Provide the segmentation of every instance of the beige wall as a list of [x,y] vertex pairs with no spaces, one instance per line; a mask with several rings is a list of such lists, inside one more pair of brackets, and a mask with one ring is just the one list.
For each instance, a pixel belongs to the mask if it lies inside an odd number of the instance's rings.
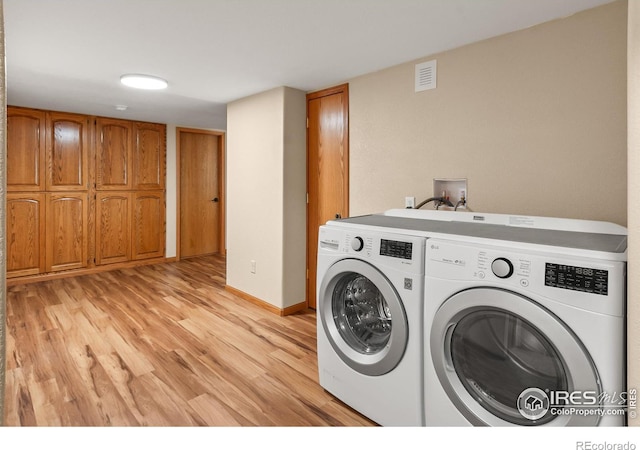
[[[640,70],[640,2],[630,1],[628,7],[628,139],[628,228],[629,232],[627,309],[628,315],[628,388],[640,389],[640,269],[640,243],[636,240],[640,235],[640,211],[637,206],[640,201],[640,125]],[[635,426],[640,425],[640,419],[629,417],[629,424]]]
[[[606,220],[626,225],[626,1],[619,1],[565,18],[442,53],[350,80],[350,215],[382,211],[394,207],[404,207],[404,196],[415,196],[418,201],[433,196],[433,178],[467,178],[469,206],[477,211]],[[414,93],[414,63],[437,59],[437,89]]]
[[282,235],[283,243],[283,298],[282,307],[286,307],[306,301],[306,193],[307,189],[306,176],[306,94],[302,91],[285,88],[284,127],[283,195],[284,215]]
[[[227,285],[282,309],[305,301],[305,273],[306,157],[305,92],[282,87],[230,103],[227,112]],[[251,260],[256,261],[256,273],[251,273]]]
[[177,255],[177,223],[178,219],[177,210],[177,168],[176,157],[177,151],[176,126],[172,124],[167,124],[166,151],[166,202],[165,206],[166,216],[166,232],[165,257],[172,258]]

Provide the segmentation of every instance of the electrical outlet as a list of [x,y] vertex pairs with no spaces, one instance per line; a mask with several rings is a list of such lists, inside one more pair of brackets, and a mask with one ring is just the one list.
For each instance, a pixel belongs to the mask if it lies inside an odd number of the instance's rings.
[[405,197],[405,208],[415,208],[415,197]]
[[255,274],[256,272],[256,262],[255,260],[251,260],[250,263],[251,269],[251,273]]

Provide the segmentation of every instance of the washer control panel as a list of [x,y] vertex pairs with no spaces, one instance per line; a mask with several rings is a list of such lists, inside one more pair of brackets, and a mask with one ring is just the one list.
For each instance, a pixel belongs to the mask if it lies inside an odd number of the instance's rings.
[[[380,241],[379,255],[409,260],[412,260],[413,256],[413,243],[406,241],[386,239],[382,238]],[[365,247],[365,240],[360,236],[351,237],[350,244],[351,249],[356,252],[361,252]]]
[[425,259],[425,244],[427,239],[425,237],[379,232],[372,230],[345,229],[329,226],[321,226],[319,230],[318,250],[319,258],[324,254],[331,255],[342,255],[367,261],[374,265],[381,264],[385,267],[392,267],[416,273],[424,273]]

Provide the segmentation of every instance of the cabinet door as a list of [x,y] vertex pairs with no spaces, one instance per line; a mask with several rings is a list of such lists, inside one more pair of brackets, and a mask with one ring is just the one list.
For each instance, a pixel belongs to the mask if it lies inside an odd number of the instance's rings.
[[165,197],[163,191],[138,192],[134,193],[133,218],[133,240],[132,259],[141,259],[164,256],[165,244]]
[[134,154],[134,163],[133,167],[134,175],[133,190],[155,190],[164,189],[165,185],[166,132],[166,126],[161,124],[145,123],[138,122],[134,124],[135,135]]
[[98,192],[96,198],[96,264],[99,265],[126,261],[130,260],[131,252],[131,229],[130,225],[131,221],[131,194],[127,192]]
[[100,118],[96,119],[96,190],[128,190],[131,186],[131,163],[133,131],[132,122],[122,120]]
[[16,194],[8,193],[6,197],[6,250],[7,254],[6,267],[8,278],[22,276],[39,274],[45,271],[45,194],[41,193],[25,194]]
[[46,272],[59,271],[86,267],[88,258],[88,237],[87,230],[88,208],[88,197],[86,193],[62,193],[58,194],[48,193],[47,198],[46,257]]
[[88,152],[90,119],[86,116],[66,113],[50,112],[47,116],[47,135],[46,142],[48,163],[47,186],[47,191],[76,191],[88,189]]
[[45,112],[43,111],[21,108],[7,107],[7,191],[45,191],[45,170],[46,166],[45,153]]

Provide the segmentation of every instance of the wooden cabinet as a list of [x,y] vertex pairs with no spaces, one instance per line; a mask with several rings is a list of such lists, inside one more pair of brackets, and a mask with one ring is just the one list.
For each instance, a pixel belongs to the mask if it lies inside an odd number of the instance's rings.
[[66,193],[8,193],[6,213],[7,253],[7,277],[9,278],[88,267],[88,193]]
[[97,194],[96,211],[96,265],[102,265],[127,261],[163,257],[165,252],[165,196],[163,191],[139,191],[137,192],[105,192]]
[[99,118],[96,122],[96,134],[97,138],[96,155],[96,265],[101,265],[127,261],[163,257],[165,250],[165,191],[166,127],[160,124],[127,121]]
[[47,178],[47,191],[85,191],[89,189],[88,172],[89,146],[89,129],[91,121],[90,117],[74,114],[51,112],[47,113],[46,130]]
[[9,106],[7,112],[7,277],[11,278],[87,268],[144,259],[165,257],[165,185],[166,125],[57,112],[51,112]]
[[54,272],[87,267],[88,263],[88,195],[84,193],[47,193],[46,220],[46,272]]
[[131,257],[131,215],[132,211],[131,192],[99,192],[96,196],[96,264],[101,265],[129,261]]
[[46,206],[44,193],[8,193],[6,197],[6,245],[7,259],[6,263],[7,277],[13,277],[39,274],[45,271],[45,210]]
[[7,197],[7,278],[86,267],[88,263],[88,204],[89,174],[88,170],[91,120],[88,116],[73,114],[41,111],[33,109],[9,107],[7,111],[7,189],[10,193]]
[[122,120],[100,118],[96,119],[96,190],[127,190],[131,188],[133,127],[131,122]]
[[136,122],[135,127],[134,162],[133,167],[134,179],[133,188],[137,190],[161,190],[165,188],[165,177],[166,127],[160,124],[144,123]]
[[45,171],[46,167],[45,150],[45,111],[20,108],[8,108],[7,116],[7,192],[22,192],[43,191],[45,187]]
[[96,190],[160,190],[165,189],[166,127],[161,124],[134,122],[114,119],[98,118],[96,122]]
[[155,257],[163,256],[165,248],[165,206],[164,193],[161,191],[150,191],[146,192],[135,192],[133,202],[133,253],[132,258],[136,260]]

